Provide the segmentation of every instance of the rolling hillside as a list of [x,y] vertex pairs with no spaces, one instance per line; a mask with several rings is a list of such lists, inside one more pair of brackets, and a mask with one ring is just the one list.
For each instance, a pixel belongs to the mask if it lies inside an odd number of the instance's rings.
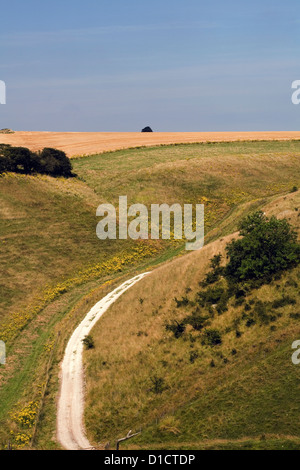
[[[17,175],[13,174],[2,175],[0,179],[0,222],[1,226],[0,245],[1,259],[0,338],[6,342],[8,354],[6,367],[0,366],[0,401],[1,445],[5,446],[12,430],[14,445],[53,448],[57,446],[55,439],[55,404],[58,388],[58,368],[67,339],[87,310],[112,288],[136,273],[158,266],[179,255],[175,263],[191,259],[190,255],[183,256],[183,244],[172,241],[98,241],[95,231],[97,222],[96,209],[99,204],[105,202],[116,204],[120,195],[128,195],[128,204],[139,202],[149,205],[155,203],[205,203],[206,245],[236,231],[237,221],[250,211],[264,206],[300,185],[300,142],[296,141],[282,141],[207,143],[123,150],[73,160],[74,171],[79,176],[71,179]],[[32,418],[31,429],[21,427],[18,416],[26,411]],[[131,336],[132,343],[147,341],[150,334],[142,329]],[[145,308],[147,304],[144,293],[134,306],[134,311]],[[95,430],[91,422],[90,431],[93,438],[104,438],[102,431]],[[174,291],[170,295],[165,292],[166,302],[173,302]],[[114,424],[111,428],[113,438],[120,427]],[[154,325],[153,332],[160,337],[162,331]],[[205,248],[207,263],[212,244]],[[155,419],[150,409],[147,423]],[[159,266],[153,279],[163,272]],[[202,276],[202,263],[196,278]],[[155,304],[154,310],[159,309],[161,304]],[[113,318],[110,323],[118,325]],[[36,386],[32,393],[33,382]]]
[[[299,314],[299,266],[242,296],[231,298],[227,308],[219,311],[218,300],[212,301],[208,309],[200,308],[200,315],[209,315],[210,321],[204,330],[188,326],[184,332],[177,328],[186,317],[197,319],[193,313],[197,304],[197,297],[212,257],[220,253],[224,256],[226,243],[237,235],[229,235],[208,244],[201,250],[169,262],[156,270],[129,290],[115,303],[94,328],[92,334],[96,347],[85,352],[87,383],[86,421],[90,442],[104,444],[109,440],[113,446],[116,439],[126,434],[128,429],[138,430],[142,427],[142,434],[124,447],[132,449],[146,449],[263,448],[299,448],[300,440],[298,425],[300,412],[299,387],[299,369],[291,362],[292,343],[300,337]],[[300,191],[275,200],[265,207],[266,214],[288,219],[290,224],[300,233],[299,207]],[[205,330],[218,332],[221,340],[214,343],[205,342]],[[165,327],[172,323],[175,328],[175,335]]]

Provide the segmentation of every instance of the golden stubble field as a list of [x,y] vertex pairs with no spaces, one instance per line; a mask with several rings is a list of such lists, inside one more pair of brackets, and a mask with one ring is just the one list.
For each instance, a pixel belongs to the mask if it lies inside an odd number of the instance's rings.
[[0,143],[9,144],[15,146],[23,146],[35,151],[47,147],[52,147],[62,150],[70,157],[93,154],[133,147],[146,146],[166,145],[170,144],[207,142],[236,141],[267,140],[300,140],[300,132],[290,132],[286,131],[278,132],[155,132],[151,133],[131,132],[27,132],[19,131],[12,134],[4,134],[0,135]]

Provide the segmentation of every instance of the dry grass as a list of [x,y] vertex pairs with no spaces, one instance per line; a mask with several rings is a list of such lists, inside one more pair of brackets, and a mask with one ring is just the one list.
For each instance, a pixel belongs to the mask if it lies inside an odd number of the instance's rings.
[[[210,405],[211,415],[207,412],[205,429],[200,434],[206,438],[225,437],[226,432],[234,434],[234,418],[239,424],[240,437],[259,433],[265,424],[258,425],[253,417],[245,424],[234,404],[240,398],[231,399],[226,393],[236,381],[240,380],[241,407],[250,412],[255,402],[254,390],[249,390],[249,380],[254,381],[251,387],[255,386],[265,398],[264,386],[271,393],[264,381],[264,368],[274,382],[280,382],[280,373],[284,381],[296,379],[284,377],[286,373],[292,374],[297,371],[290,367],[290,355],[286,359],[286,369],[282,369],[282,357],[277,358],[278,370],[269,370],[272,364],[263,365],[261,361],[277,354],[279,345],[288,343],[287,349],[300,332],[300,328],[288,315],[299,310],[299,300],[296,306],[286,306],[282,316],[276,322],[274,331],[269,329],[271,325],[248,328],[240,324],[243,335],[237,340],[233,326],[241,316],[243,307],[236,307],[231,304],[227,312],[214,318],[210,327],[220,329],[223,337],[222,346],[214,349],[201,344],[190,328],[183,339],[176,340],[165,329],[165,324],[175,318],[179,321],[187,314],[186,308],[176,308],[175,297],[179,299],[186,295],[191,301],[200,288],[199,284],[208,270],[209,260],[217,253],[224,253],[227,242],[237,233],[211,243],[198,252],[194,252],[169,262],[158,268],[128,291],[113,305],[91,332],[95,342],[95,349],[86,353],[85,358],[87,390],[86,420],[90,439],[96,442],[114,439],[128,428],[137,429],[141,426],[145,427],[145,437],[140,437],[141,447],[146,440],[157,444],[174,438],[174,434],[161,431],[159,421],[174,415],[179,441],[199,431],[199,425],[190,420],[201,406],[206,407],[204,396],[213,392],[217,402],[217,389],[226,396],[226,408],[229,401],[234,410],[222,410],[222,405]],[[291,224],[299,228],[299,213],[300,191],[272,201],[265,209],[267,214],[287,214]],[[263,286],[252,294],[251,298],[267,301],[280,297],[285,291],[285,283],[296,282],[298,273],[294,272],[279,281]],[[150,377],[163,377],[168,389],[158,396],[150,392],[151,384]],[[280,415],[284,412],[280,404],[271,400],[269,405],[271,414]],[[189,355],[193,350],[199,355],[194,364],[189,362]],[[300,403],[294,403],[295,417],[300,414]],[[193,410],[193,401],[197,402],[200,396],[202,403]],[[281,394],[288,394],[289,390],[282,385]],[[232,356],[231,351],[237,347],[238,356]],[[292,294],[297,297],[297,289],[290,287]],[[216,368],[209,367],[213,358]],[[287,420],[279,432],[288,426]],[[230,361],[223,364],[224,357]],[[295,419],[290,427],[295,428]]]
[[[299,142],[283,142],[249,143],[177,146],[124,151],[74,160],[74,167],[80,178],[69,180],[40,177],[10,176],[0,179],[1,250],[1,302],[3,314],[7,317],[22,311],[47,284],[53,285],[72,278],[96,262],[120,255],[125,246],[116,242],[100,245],[95,235],[96,218],[95,210],[99,202],[115,202],[119,195],[128,194],[128,204],[135,202],[154,203],[153,197],[160,198],[159,202],[199,202],[205,196],[206,212],[211,218],[206,228],[216,227],[209,234],[209,240],[232,233],[236,228],[236,222],[243,214],[299,184]],[[197,380],[193,380],[194,368],[189,363],[185,345],[173,350],[171,344],[164,345],[164,322],[170,319],[175,311],[173,298],[184,294],[187,286],[194,289],[204,273],[209,259],[215,251],[224,249],[225,239],[205,247],[205,260],[200,252],[185,256],[158,269],[153,275],[153,284],[143,283],[128,298],[128,309],[121,303],[116,304],[120,310],[104,318],[106,331],[113,336],[102,336],[95,352],[101,352],[94,365],[89,366],[91,375],[91,410],[107,430],[121,430],[132,410],[136,410],[135,422],[140,423],[141,409],[147,423],[170,408],[166,401],[149,397],[149,374],[164,374],[166,361],[170,366],[169,385],[175,384],[183,364],[188,363],[189,372],[186,377],[191,397],[201,385],[201,374],[196,374]],[[1,392],[3,415],[12,403],[31,394],[31,373],[39,362],[46,341],[50,338],[54,323],[69,310],[68,299],[75,304],[83,294],[96,287],[95,279],[93,284],[85,284],[67,293],[60,304],[59,297],[33,320],[15,344],[15,350],[10,352],[10,376],[14,374],[12,369],[21,366],[18,372]],[[285,206],[280,206],[280,211],[294,216],[292,194],[287,196]],[[31,353],[30,364],[23,368],[23,357]],[[183,399],[179,388],[173,395],[179,401]],[[80,304],[78,319],[85,313],[85,306]],[[208,364],[210,356],[207,350],[202,359]],[[130,396],[132,384],[140,391]],[[103,282],[105,275],[99,275],[99,285]],[[51,413],[55,413],[55,404],[51,402]],[[55,400],[55,392],[51,390],[51,399]],[[103,408],[98,404],[103,395]],[[172,253],[163,253],[166,260]],[[47,442],[48,430],[43,437]],[[276,203],[272,209],[277,212]],[[26,337],[26,351],[23,341]],[[73,324],[71,320],[68,333]],[[124,401],[128,404],[122,409]]]
[[300,146],[298,142],[269,142],[265,143],[236,143],[166,147],[119,152],[75,160],[73,165],[80,179],[56,179],[45,176],[3,176],[0,181],[0,223],[1,283],[0,314],[10,315],[26,307],[49,283],[53,285],[108,257],[113,256],[130,247],[130,240],[124,242],[110,241],[100,243],[95,234],[95,228],[97,223],[96,208],[100,202],[116,203],[119,195],[127,194],[129,205],[136,201],[148,205],[156,202],[205,203],[206,231],[210,231],[214,225],[218,225],[224,216],[253,200],[271,196],[288,190],[300,182],[297,178],[297,171],[300,161],[297,153]]
[[34,151],[47,147],[53,147],[65,151],[69,157],[81,155],[88,155],[132,147],[164,145],[179,143],[184,143],[205,142],[209,141],[213,142],[245,140],[285,140],[300,139],[300,132],[191,132],[173,133],[167,132],[141,133],[135,132],[129,133],[115,132],[117,133],[107,132],[27,132],[18,131],[13,134],[5,135],[1,135],[1,143],[10,144],[16,146],[24,146]]

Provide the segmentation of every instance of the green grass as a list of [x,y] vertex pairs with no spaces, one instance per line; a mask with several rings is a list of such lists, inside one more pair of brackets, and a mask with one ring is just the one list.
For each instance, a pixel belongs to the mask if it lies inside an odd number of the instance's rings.
[[[117,204],[119,195],[128,195],[128,205],[139,202],[149,205],[153,203],[205,203],[207,243],[233,232],[240,218],[254,208],[259,208],[300,184],[300,141],[288,142],[246,142],[180,145],[124,150],[73,160],[74,170],[79,176],[75,179],[8,175],[0,178],[0,254],[1,258],[0,277],[0,323],[33,306],[47,285],[54,288],[91,267],[113,259],[122,258],[124,251],[130,253],[137,244],[130,240],[100,242],[96,236],[96,208],[100,203],[107,202]],[[76,324],[92,304],[99,300],[95,293],[86,303],[80,303],[90,291],[111,278],[116,282],[119,276],[128,276],[146,268],[168,264],[173,257],[184,254],[182,246],[160,241],[156,246],[157,250],[145,258],[137,258],[135,264],[124,265],[120,271],[98,272],[93,279],[83,280],[81,285],[72,282],[66,293],[46,303],[8,347],[8,366],[0,368],[1,390],[0,418],[2,429],[1,437],[5,444],[10,426],[9,412],[18,402],[25,403],[31,398],[31,387],[37,376],[42,379],[47,361],[44,346],[54,332],[62,331],[54,362],[50,387],[38,429],[37,446],[54,448],[51,437],[55,430],[55,394],[57,390],[58,361],[62,358],[64,344]],[[64,331],[62,325],[68,312],[77,306],[81,306]],[[122,414],[111,428],[113,437],[122,427]],[[187,358],[180,357],[171,361],[174,366]],[[151,354],[147,360],[155,364]],[[146,242],[145,247],[152,247],[151,242]],[[147,426],[151,424],[151,409]],[[161,308],[159,303],[152,311]]]
[[182,450],[180,451],[189,450],[219,450],[223,451],[230,450],[237,450],[241,451],[245,450],[279,450],[283,451],[290,450],[299,450],[300,444],[300,438],[281,438],[277,436],[267,436],[263,435],[260,439],[244,439],[235,441],[229,440],[203,441],[182,443],[174,442],[167,442],[163,445],[157,446],[153,445],[149,446],[145,444],[142,448],[132,445],[131,450]]
[[296,176],[300,161],[298,156],[300,148],[300,142],[245,142],[183,145],[120,151],[74,160],[74,169],[80,178],[76,180],[55,179],[47,177],[0,177],[0,234],[1,278],[0,316],[26,306],[34,296],[48,283],[54,284],[73,275],[84,266],[95,264],[132,246],[131,241],[99,241],[95,235],[97,206],[104,201],[117,204],[119,195],[127,195],[129,205],[136,201],[149,205],[153,203],[205,203],[206,219],[206,232],[208,232],[236,207],[244,203],[282,193],[300,183]]
[[[122,195],[125,189],[130,201],[138,200],[147,203],[152,202],[151,198],[157,196],[156,189],[163,193],[169,202],[173,199],[185,200],[189,197],[204,197],[220,196],[229,197],[225,190],[229,188],[241,189],[257,198],[262,194],[266,195],[267,188],[262,184],[287,185],[296,178],[293,170],[299,163],[300,141],[292,142],[244,142],[182,145],[137,149],[139,150],[124,150],[103,154],[99,159],[97,155],[73,161],[74,167],[80,178],[93,188],[103,199],[116,201],[118,195]],[[279,178],[283,170],[285,178]],[[273,194],[272,188],[269,188],[269,194]],[[259,189],[259,194],[254,192]],[[232,178],[224,178],[225,175]]]
[[[140,313],[139,324],[128,325],[126,337],[117,344],[109,328],[111,317],[122,326],[122,314],[116,317],[116,310],[112,309],[96,328],[93,334],[96,346],[93,352],[86,353],[88,385],[86,420],[90,437],[96,442],[113,442],[128,429],[142,429],[142,434],[124,447],[135,449],[190,449],[201,448],[208,441],[217,441],[209,448],[280,448],[281,446],[299,448],[300,439],[298,425],[300,413],[299,384],[299,369],[291,361],[291,343],[300,336],[300,326],[289,314],[299,311],[299,300],[293,307],[281,309],[281,318],[268,325],[255,325],[250,328],[242,321],[238,327],[243,333],[241,337],[236,339],[232,322],[237,316],[241,318],[241,308],[231,308],[212,323],[222,331],[222,345],[213,348],[201,345],[201,334],[194,335],[193,342],[188,333],[178,340],[166,335],[161,317],[167,314],[164,307],[152,318],[157,304],[155,299],[151,308],[152,314]],[[299,278],[299,269],[253,294],[254,298],[271,300],[286,292],[297,299],[298,288],[284,286]],[[167,388],[159,395],[151,394],[149,378],[155,374],[162,377]],[[105,330],[108,344],[111,336],[113,346],[107,351],[100,329]],[[280,436],[287,436],[286,443],[266,437],[260,442],[261,436]],[[189,360],[190,351],[197,351],[197,358],[192,365]],[[183,312],[173,310],[171,316],[179,319]],[[146,296],[143,306],[145,311],[149,302]],[[297,438],[297,444],[289,441],[289,437]],[[134,332],[137,344],[134,350],[133,341]],[[213,358],[215,365],[214,369],[209,365]],[[117,376],[117,370],[122,370],[123,374]],[[237,355],[230,354],[234,347]],[[250,442],[234,442],[243,439]],[[226,442],[221,445],[218,440]],[[144,333],[137,335],[138,330]]]
[[[276,350],[270,353],[265,360],[263,350],[248,366],[245,358],[243,363],[236,366],[233,371],[223,369],[223,383],[213,382],[211,386],[205,387],[198,398],[176,410],[174,416],[178,421],[180,435],[177,439],[177,446],[182,442],[210,439],[223,439],[232,440],[250,436],[257,438],[263,435],[277,434],[300,437],[297,424],[300,410],[300,403],[298,395],[299,385],[299,379],[297,367],[291,363],[291,342],[287,341]],[[143,438],[139,441],[156,443],[174,441],[174,435],[165,432],[161,432],[158,425],[145,430]],[[219,381],[221,374],[217,374]]]
[[[210,447],[261,448],[300,447],[298,425],[300,413],[299,384],[299,369],[291,361],[292,352],[291,345],[300,335],[299,322],[295,317],[300,307],[299,298],[300,272],[297,268],[251,292],[243,303],[230,302],[228,310],[220,315],[215,313],[208,326],[221,332],[222,344],[213,347],[203,343],[204,334],[188,328],[178,340],[164,326],[175,319],[179,322],[195,310],[196,293],[200,290],[199,284],[207,270],[210,257],[224,250],[227,239],[214,241],[201,251],[168,263],[124,294],[101,319],[92,332],[96,348],[86,353],[87,389],[86,423],[91,441],[102,444],[108,441],[112,443],[129,429],[138,430],[142,426],[142,434],[123,446],[134,449],[162,449],[199,448],[210,440]],[[272,201],[266,208],[268,214],[285,214],[292,225],[299,229],[299,192]],[[267,323],[256,310],[258,300],[265,304],[271,320]],[[151,381],[155,376],[163,381],[159,393],[154,393]],[[175,299],[189,298],[189,304],[177,307]],[[256,320],[252,325],[246,323],[249,316]],[[279,301],[287,298],[294,300],[288,303]],[[122,335],[113,326],[118,324]],[[201,312],[204,316],[208,312],[203,308]],[[192,362],[190,353],[196,353]]]

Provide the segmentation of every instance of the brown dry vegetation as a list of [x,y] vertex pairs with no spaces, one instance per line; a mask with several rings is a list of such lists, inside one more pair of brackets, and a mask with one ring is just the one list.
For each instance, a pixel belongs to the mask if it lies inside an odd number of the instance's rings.
[[[205,439],[217,438],[253,437],[267,429],[276,429],[276,417],[281,418],[278,432],[296,429],[294,418],[299,415],[300,408],[299,400],[294,400],[293,385],[288,389],[285,382],[297,383],[297,371],[291,363],[289,353],[280,356],[283,346],[289,348],[293,340],[298,338],[300,331],[298,322],[289,317],[300,305],[286,307],[275,324],[274,331],[269,326],[246,328],[240,324],[243,335],[238,341],[232,327],[242,314],[242,307],[235,308],[232,304],[227,312],[214,318],[212,325],[224,334],[222,347],[214,349],[201,345],[197,336],[191,341],[193,333],[190,329],[183,339],[175,340],[165,329],[164,325],[174,319],[180,321],[187,313],[186,309],[177,309],[174,299],[194,296],[209,267],[209,260],[216,254],[225,252],[225,245],[236,233],[211,242],[202,249],[171,261],[158,268],[124,294],[101,319],[92,332],[95,343],[95,349],[86,353],[85,358],[87,385],[86,419],[90,439],[97,442],[116,438],[127,429],[138,429],[145,426],[144,437],[138,438],[141,448],[162,448],[180,448],[180,441],[188,438],[199,439],[195,449]],[[287,218],[291,224],[299,230],[299,207],[300,191],[272,201],[265,209],[266,214]],[[295,283],[299,274],[295,272],[281,280],[262,287],[253,294],[253,299],[257,298],[265,302],[274,300],[285,292],[284,285]],[[150,377],[156,376],[164,378],[167,389],[157,397],[149,392],[151,386]],[[207,413],[204,430],[196,423],[202,419],[198,412]],[[189,354],[195,350],[199,355],[194,364],[189,363]],[[266,415],[261,410],[260,400],[269,400],[265,407]],[[228,390],[236,388],[237,396],[231,397]],[[231,356],[231,350],[238,348],[237,356]],[[209,367],[212,359],[217,363],[215,368]],[[294,411],[293,419],[287,419],[291,414],[290,405]],[[273,363],[265,359],[276,355]],[[290,394],[292,402],[283,404],[283,400],[288,400]],[[171,439],[174,447],[165,447]],[[241,410],[233,406],[240,401]],[[223,363],[223,357],[228,358],[228,364]],[[273,384],[276,394],[272,394]],[[297,289],[291,291],[295,296]],[[281,397],[277,402],[277,393]]]
[[268,140],[300,140],[300,132],[190,132],[156,132],[152,133],[124,132],[26,132],[18,131],[13,134],[1,135],[0,143],[9,144],[15,146],[23,146],[35,151],[39,150],[45,147],[51,147],[59,149],[65,152],[70,157],[81,155],[88,155],[132,147],[164,145],[180,143],[235,141]]
[[[8,175],[0,180],[1,255],[2,263],[1,296],[4,317],[20,312],[34,301],[34,296],[50,282],[54,287],[69,278],[73,279],[77,271],[116,254],[121,259],[123,247],[118,242],[100,247],[95,235],[96,218],[95,211],[99,202],[116,202],[118,195],[127,193],[129,205],[134,202],[153,203],[153,195],[161,202],[199,202],[205,197],[208,236],[206,243],[236,231],[236,222],[245,214],[299,185],[299,142],[271,142],[176,146],[116,152],[72,160],[79,178],[70,180],[20,175]],[[123,297],[129,308],[118,302],[119,309],[113,317],[110,313],[99,324],[106,334],[96,346],[95,352],[103,355],[95,360],[107,365],[99,370],[91,368],[91,376],[98,388],[90,398],[97,405],[90,409],[97,421],[115,437],[124,426],[127,434],[127,413],[144,402],[144,381],[142,380],[142,395],[131,396],[125,408],[125,418],[121,425],[116,421],[111,428],[109,413],[123,407],[123,397],[127,401],[128,383],[138,370],[136,385],[143,373],[146,380],[150,371],[142,368],[144,364],[156,364],[156,344],[163,340],[160,327],[165,319],[170,319],[174,310],[174,295],[182,296],[188,283],[195,289],[213,252],[224,249],[225,238],[207,246],[202,252],[208,256],[204,261],[200,252],[188,255],[162,267],[153,273],[153,284],[141,283],[140,290],[132,292],[133,297]],[[75,325],[102,296],[102,291],[98,291],[87,301],[81,297],[111,278],[116,282],[121,272],[102,275],[63,294],[32,319],[9,352],[7,373],[1,391],[1,409],[0,417],[4,445],[7,434],[4,423],[10,409],[20,399],[24,404],[32,398],[32,383],[37,383],[34,371],[39,370],[42,378],[43,366],[48,357],[47,345],[53,336],[53,332],[61,331],[50,388],[47,392],[47,401],[39,427],[41,434],[38,445],[48,447],[58,445],[49,441],[55,430],[55,399],[57,391],[58,363],[68,336]],[[270,208],[276,215],[281,212],[288,217],[296,217],[294,197],[297,193],[291,193],[277,207],[275,201]],[[188,361],[183,347],[171,358],[160,357],[176,368],[176,373],[171,371],[170,380],[175,380],[182,360]],[[137,260],[137,265],[126,268],[123,274],[132,277],[139,265],[141,270],[145,260]],[[147,266],[164,261],[175,254],[171,251],[147,262]],[[149,145],[153,145],[158,135],[135,134],[137,139],[149,139]],[[63,320],[73,306],[76,311],[65,329]],[[69,142],[76,154],[86,153],[75,141]],[[41,140],[39,146],[57,146],[58,141]],[[104,415],[98,407],[102,395],[107,400]],[[152,407],[162,414],[166,405],[162,401],[162,406]],[[28,141],[15,141],[13,145],[28,145]],[[298,139],[300,134],[280,134]],[[121,138],[115,145],[126,146]],[[17,133],[3,138],[19,138]],[[109,381],[103,388],[102,377]],[[113,141],[108,139],[106,143],[109,149]],[[140,352],[139,362],[133,352]],[[95,435],[92,422],[91,429],[92,439]],[[136,142],[131,141],[126,145],[135,146]],[[150,420],[155,415],[150,409]],[[132,357],[132,364],[125,362]],[[101,430],[101,442],[105,435]],[[204,359],[209,362],[209,354]],[[116,407],[111,411],[111,403]],[[136,421],[140,425],[140,415]]]

